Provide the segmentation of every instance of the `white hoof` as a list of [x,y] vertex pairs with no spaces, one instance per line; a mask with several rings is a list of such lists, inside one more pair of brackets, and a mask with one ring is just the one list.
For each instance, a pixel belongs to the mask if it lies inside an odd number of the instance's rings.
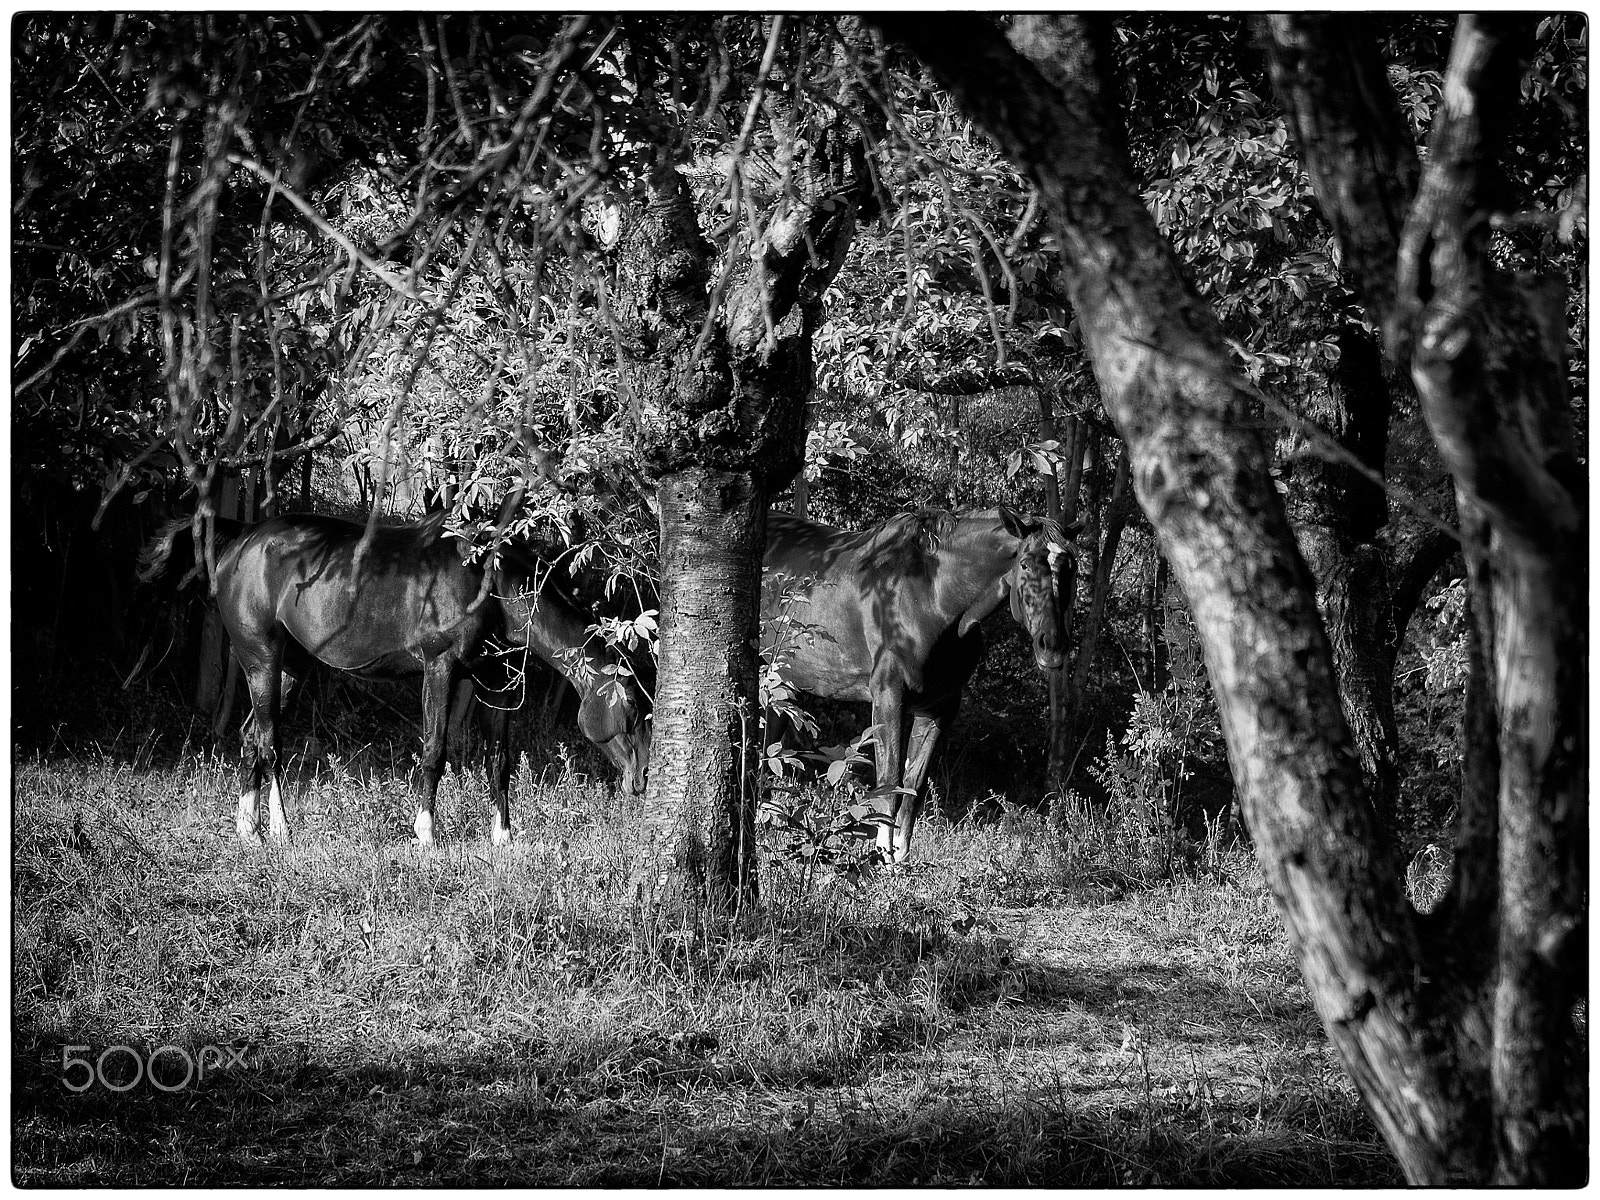
[[431,814],[419,809],[414,822],[414,829],[417,841],[420,846],[428,847],[434,845],[433,826],[433,820]]
[[511,844],[512,838],[510,829],[500,823],[498,815],[496,813],[491,834],[492,844],[496,846],[507,846]]
[[259,831],[257,807],[257,792],[253,789],[242,794],[239,799],[236,814],[236,832],[242,844],[249,846],[260,846],[263,840]]
[[288,845],[292,842],[283,806],[281,792],[277,781],[273,780],[269,794],[269,821],[270,837],[273,842],[280,845]]

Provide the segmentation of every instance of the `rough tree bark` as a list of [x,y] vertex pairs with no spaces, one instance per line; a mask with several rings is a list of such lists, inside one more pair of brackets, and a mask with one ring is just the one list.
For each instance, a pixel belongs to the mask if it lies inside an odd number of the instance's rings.
[[1485,1179],[1485,1096],[1458,1069],[1463,1029],[1424,967],[1430,960],[1371,803],[1339,695],[1332,651],[1315,603],[1315,587],[1270,476],[1270,456],[1227,354],[1216,316],[1199,298],[1142,205],[1098,75],[1103,63],[1080,17],[1053,15],[1017,19],[1008,40],[985,18],[957,16],[875,19],[913,50],[1035,183],[1063,256],[1066,281],[1103,394],[1129,449],[1135,490],[1187,599],[1202,641],[1241,800],[1266,877],[1327,1034],[1409,1179],[1436,1183]]
[[1414,156],[1390,113],[1395,110],[1381,66],[1346,21],[1297,15],[1263,22],[1263,39],[1322,206],[1334,213],[1348,264],[1397,364],[1408,369],[1430,430],[1456,485],[1476,631],[1468,726],[1493,735],[1494,753],[1471,753],[1463,791],[1457,881],[1439,923],[1464,933],[1457,908],[1481,909],[1493,894],[1493,954],[1447,941],[1433,957],[1455,979],[1462,1024],[1489,1038],[1464,1040],[1460,1063],[1479,1100],[1478,1121],[1461,1135],[1477,1149],[1477,1178],[1505,1184],[1570,1184],[1584,1178],[1586,1146],[1584,1070],[1570,1013],[1583,988],[1586,773],[1586,484],[1573,447],[1566,403],[1564,306],[1558,288],[1495,271],[1487,255],[1490,216],[1502,202],[1493,166],[1516,103],[1520,60],[1532,20],[1506,16],[1461,18],[1414,205],[1404,210],[1384,164],[1415,173]]
[[[733,239],[722,251],[734,268],[713,272],[717,255],[699,228],[689,186],[675,165],[663,162],[650,180],[648,202],[626,225],[613,304],[641,462],[656,486],[661,534],[660,654],[645,814],[655,845],[636,886],[645,902],[668,914],[730,913],[754,896],[754,773],[757,765],[759,580],[768,499],[792,479],[802,462],[806,402],[813,384],[812,343],[824,292],[848,249],[865,186],[848,140],[841,138],[831,175],[808,175],[767,210],[762,228]],[[726,276],[722,305],[713,312],[711,280]]]

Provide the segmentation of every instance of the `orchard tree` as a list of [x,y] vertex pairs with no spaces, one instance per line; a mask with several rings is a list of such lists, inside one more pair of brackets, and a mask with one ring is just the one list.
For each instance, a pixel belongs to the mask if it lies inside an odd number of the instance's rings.
[[[50,443],[74,407],[105,424],[111,444],[83,469],[115,491],[140,468],[159,462],[192,492],[200,534],[235,480],[260,470],[270,496],[275,468],[330,444],[360,422],[373,441],[353,451],[383,492],[400,460],[423,451],[439,464],[457,529],[488,543],[515,532],[554,534],[557,545],[606,527],[637,497],[656,509],[664,563],[656,751],[648,801],[657,858],[639,879],[650,903],[670,901],[661,884],[673,883],[685,910],[731,910],[752,887],[757,588],[766,504],[799,467],[821,300],[872,197],[873,119],[859,92],[880,71],[872,40],[850,21],[655,16],[191,16],[30,17],[24,27],[26,70],[60,105],[24,121],[22,220],[30,257],[22,355],[28,426]],[[103,161],[114,166],[134,221],[89,238],[72,183]],[[121,359],[135,386],[73,369],[72,351],[91,334],[141,352]],[[45,263],[69,245],[106,257],[86,296],[49,283]],[[598,449],[617,430],[633,442],[629,463]]]
[[[1584,1150],[1577,1123],[1580,1053],[1570,1021],[1581,981],[1586,824],[1586,479],[1572,441],[1566,382],[1566,302],[1558,281],[1504,271],[1489,233],[1493,222],[1506,219],[1507,184],[1498,169],[1533,29],[1530,20],[1463,19],[1451,55],[1442,110],[1434,119],[1428,164],[1414,193],[1404,183],[1417,176],[1414,149],[1384,106],[1382,63],[1344,23],[1285,19],[1265,23],[1262,32],[1322,202],[1337,226],[1367,305],[1384,329],[1389,353],[1410,372],[1430,429],[1455,481],[1477,637],[1472,653],[1486,687],[1475,692],[1469,721],[1494,731],[1495,758],[1477,757],[1464,803],[1453,894],[1434,923],[1446,931],[1441,968],[1469,984],[1452,997],[1461,1069],[1490,1101],[1493,1173],[1497,1182],[1557,1182],[1580,1173]],[[1468,1022],[1491,1029],[1489,1044],[1463,1036]]]
[[[1330,209],[1370,311],[1398,345],[1460,493],[1475,505],[1496,573],[1477,572],[1492,640],[1483,668],[1493,683],[1502,783],[1468,782],[1466,796],[1499,797],[1466,820],[1452,907],[1466,903],[1479,918],[1472,938],[1447,938],[1408,904],[1342,707],[1332,650],[1317,609],[1316,588],[1274,485],[1255,394],[1231,364],[1217,315],[1198,295],[1143,205],[1116,121],[1104,27],[1073,16],[1020,17],[1005,32],[983,17],[877,18],[887,33],[911,48],[1038,187],[1104,399],[1128,445],[1135,491],[1196,617],[1246,819],[1325,1029],[1409,1178],[1419,1183],[1578,1181],[1584,1172],[1582,1056],[1571,1019],[1581,982],[1584,677],[1582,477],[1566,433],[1561,307],[1499,282],[1483,252],[1488,198],[1477,182],[1499,157],[1479,123],[1483,112],[1508,113],[1516,74],[1501,23],[1462,19],[1419,197],[1408,213],[1403,170],[1374,167],[1400,155],[1399,116],[1375,59],[1339,24],[1299,36],[1281,23],[1305,100],[1290,99],[1312,172],[1339,193]],[[1478,948],[1491,927],[1497,948],[1485,955]]]
[[624,218],[615,290],[611,302],[641,468],[654,483],[661,530],[661,648],[655,697],[655,734],[645,812],[657,844],[640,883],[646,899],[688,912],[730,911],[754,892],[754,770],[760,759],[756,642],[767,505],[801,467],[813,367],[813,342],[827,286],[838,271],[862,210],[874,203],[861,132],[838,115],[860,107],[857,56],[870,55],[870,42],[847,24],[832,41],[803,21],[764,20],[764,38],[741,48],[762,65],[744,84],[746,111],[735,142],[720,144],[719,167],[727,173],[727,232],[717,245],[704,233],[684,162],[696,132],[666,100],[672,80],[640,39],[633,52],[639,101],[658,136],[640,200]]

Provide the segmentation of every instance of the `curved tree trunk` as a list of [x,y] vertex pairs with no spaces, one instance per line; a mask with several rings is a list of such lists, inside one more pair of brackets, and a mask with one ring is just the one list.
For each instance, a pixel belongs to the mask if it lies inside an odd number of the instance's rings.
[[[1502,748],[1500,989],[1493,1022],[1493,1100],[1462,1067],[1472,1044],[1489,1045],[1492,1030],[1462,997],[1473,989],[1444,971],[1449,959],[1425,944],[1375,816],[1341,701],[1332,650],[1315,604],[1315,587],[1270,477],[1270,458],[1234,373],[1215,315],[1199,299],[1141,204],[1102,88],[1095,49],[1080,18],[1020,17],[1007,38],[982,17],[875,18],[913,50],[1034,182],[1063,255],[1069,291],[1108,407],[1128,445],[1136,491],[1189,603],[1200,633],[1242,802],[1266,877],[1327,1034],[1409,1179],[1437,1184],[1571,1172],[1575,1109],[1554,1094],[1568,1077],[1557,1027],[1575,995],[1555,965],[1573,943],[1575,861],[1582,843],[1582,641],[1571,626],[1578,548],[1570,542],[1570,501],[1550,493],[1567,572],[1534,554],[1496,614],[1514,605],[1533,654],[1514,664],[1496,641]],[[1419,378],[1424,403],[1447,417],[1455,408],[1444,388],[1433,399]],[[1519,615],[1535,613],[1550,620],[1551,632],[1530,637]],[[1481,490],[1489,474],[1453,460],[1451,469]],[[1365,102],[1384,95],[1382,72],[1362,79]],[[1429,414],[1437,441],[1451,441],[1449,423]],[[1378,184],[1362,179],[1367,192],[1394,187],[1399,172]],[[1543,879],[1530,869],[1543,851],[1551,856]],[[1552,662],[1544,648],[1557,646],[1568,656]],[[1537,1147],[1552,1153],[1535,1167]]]
[[[1385,825],[1393,824],[1397,789],[1396,760],[1398,741],[1393,704],[1393,611],[1388,563],[1377,539],[1388,518],[1388,502],[1381,485],[1346,461],[1337,460],[1300,436],[1291,434],[1282,470],[1287,489],[1284,503],[1298,536],[1300,549],[1318,584],[1317,603],[1332,644],[1343,709],[1352,732],[1373,805]],[[1342,356],[1326,391],[1314,396],[1300,415],[1322,429],[1363,466],[1381,478],[1384,466],[1390,405],[1378,350],[1365,332],[1348,324],[1336,334]]]
[[[1495,1183],[1576,1183],[1586,1173],[1585,1072],[1569,1014],[1581,993],[1586,804],[1586,487],[1567,425],[1564,308],[1541,284],[1501,276],[1488,261],[1485,220],[1499,192],[1487,178],[1514,103],[1530,18],[1462,18],[1415,203],[1406,211],[1386,163],[1415,178],[1415,160],[1392,118],[1372,109],[1392,109],[1381,67],[1348,22],[1326,17],[1279,17],[1263,23],[1276,85],[1283,94],[1322,205],[1334,216],[1347,261],[1396,361],[1410,371],[1430,431],[1456,483],[1477,637],[1467,726],[1482,739],[1493,727],[1495,747],[1468,748],[1458,874],[1441,919],[1462,929],[1461,910],[1480,910],[1492,894],[1496,947],[1491,959],[1446,943],[1434,957],[1474,997],[1493,997],[1463,1015],[1476,1029],[1490,1025],[1487,1046],[1463,1037],[1484,1121],[1468,1133]],[[1489,1086],[1480,1082],[1485,1052]]]
[[[1397,521],[1391,523],[1389,552],[1391,585],[1390,597],[1391,615],[1388,622],[1392,635],[1391,660],[1404,644],[1409,624],[1431,581],[1461,550],[1461,539],[1433,526]],[[1451,578],[1460,577],[1459,568]]]

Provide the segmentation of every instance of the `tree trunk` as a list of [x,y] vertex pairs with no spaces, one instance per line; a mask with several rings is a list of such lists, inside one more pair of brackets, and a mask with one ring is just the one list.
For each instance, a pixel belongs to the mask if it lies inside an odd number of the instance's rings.
[[827,130],[808,177],[771,204],[759,229],[743,229],[722,250],[724,270],[712,272],[715,253],[701,231],[688,184],[676,167],[663,160],[650,181],[648,204],[631,214],[622,240],[614,310],[641,463],[656,487],[662,538],[661,648],[645,809],[652,845],[634,883],[642,901],[671,917],[729,914],[755,896],[753,823],[756,773],[759,763],[757,696],[758,586],[768,501],[802,467],[807,403],[813,384],[812,343],[823,294],[842,262],[868,189],[856,141]]
[[722,338],[700,338],[708,323],[712,250],[700,230],[689,186],[675,167],[664,163],[651,181],[648,205],[624,233],[618,277],[617,323],[627,351],[625,363],[640,457],[656,486],[662,545],[661,642],[645,810],[652,846],[635,882],[644,903],[686,920],[703,911],[731,912],[744,897],[739,886],[754,879],[748,861],[739,861],[739,821],[729,824],[748,788],[740,706],[754,693],[755,674],[746,652],[756,626],[747,607],[737,607],[752,569],[750,530],[762,527],[765,497],[733,442],[736,431],[761,415],[742,411]]
[[[1303,554],[1318,584],[1317,602],[1332,643],[1343,708],[1353,735],[1372,801],[1381,820],[1391,826],[1395,817],[1397,734],[1393,705],[1392,604],[1387,561],[1377,539],[1389,516],[1383,486],[1348,462],[1333,458],[1300,435],[1291,432],[1281,474],[1288,488],[1285,503]],[[1350,324],[1336,332],[1341,358],[1326,390],[1313,396],[1301,416],[1321,429],[1370,472],[1381,477],[1384,466],[1390,405],[1378,350],[1364,331]]]
[[[1045,476],[1046,517],[1066,525],[1076,520],[1078,507],[1078,486],[1088,433],[1088,428],[1073,415],[1066,416],[1059,433],[1049,388],[1036,387],[1041,413],[1038,432],[1040,441],[1058,440],[1062,447],[1067,469],[1065,487],[1058,477],[1055,465]],[[1049,715],[1047,778],[1049,790],[1060,794],[1065,792],[1070,764],[1071,719],[1074,707],[1070,661],[1048,673]],[[1068,646],[1072,644],[1071,616],[1073,595],[1062,594],[1063,624]]]
[[[678,869],[653,882],[657,901],[675,909],[729,912],[754,894],[753,840],[755,733],[758,714],[756,650],[751,635],[758,623],[760,560],[765,537],[765,493],[752,475],[690,468],[662,479],[657,488],[662,533],[660,615],[661,654],[655,698],[654,741],[644,815],[664,847],[661,858]],[[675,888],[691,888],[687,895],[674,895]]]
[[1170,568],[1157,543],[1151,543],[1149,579],[1144,600],[1144,612],[1145,638],[1149,656],[1149,688],[1152,693],[1159,693],[1165,690],[1170,678],[1169,666],[1172,646],[1169,631],[1171,614],[1168,594],[1170,587]]
[[[1082,747],[1082,723],[1084,698],[1097,656],[1120,540],[1134,507],[1129,490],[1129,463],[1125,448],[1119,445],[1116,466],[1109,493],[1103,504],[1095,504],[1090,517],[1089,536],[1090,556],[1086,582],[1085,611],[1078,640],[1069,693],[1070,705],[1065,721],[1069,740],[1079,748],[1065,774],[1069,780]],[[1085,427],[1081,433],[1086,442],[1092,434]]]
[[1432,1017],[1418,929],[1375,818],[1339,695],[1332,651],[1315,604],[1315,587],[1272,481],[1260,416],[1246,403],[1215,315],[1198,297],[1142,205],[1098,73],[1102,63],[1079,17],[1020,17],[1012,27],[1013,49],[991,22],[977,17],[877,18],[922,59],[1035,183],[1063,256],[1066,281],[1108,409],[1128,445],[1135,490],[1186,597],[1202,641],[1246,821],[1324,1028],[1410,1180],[1439,1182],[1481,1178],[1481,1155],[1473,1135],[1475,1100],[1458,1087],[1453,1032]]
[[[1263,27],[1276,83],[1283,94],[1324,207],[1336,212],[1347,261],[1357,264],[1357,285],[1384,329],[1390,355],[1410,371],[1429,428],[1456,485],[1476,625],[1467,727],[1481,744],[1468,755],[1458,856],[1464,859],[1448,919],[1472,909],[1480,922],[1496,930],[1490,969],[1474,973],[1486,956],[1464,954],[1447,942],[1438,957],[1479,997],[1493,990],[1489,1013],[1479,1004],[1463,1016],[1492,1026],[1483,1124],[1466,1131],[1499,1184],[1572,1184],[1586,1174],[1586,1109],[1583,1058],[1570,1020],[1573,1002],[1581,995],[1586,791],[1586,486],[1566,425],[1564,307],[1559,296],[1533,282],[1506,279],[1491,267],[1484,217],[1500,194],[1488,173],[1514,105],[1520,72],[1516,54],[1532,23],[1515,17],[1461,18],[1425,169],[1404,226],[1396,230],[1395,179],[1373,163],[1402,164],[1399,172],[1416,174],[1392,121],[1342,120],[1385,95],[1382,68],[1345,21],[1311,17],[1272,18]],[[1496,921],[1480,917],[1493,893]]]

